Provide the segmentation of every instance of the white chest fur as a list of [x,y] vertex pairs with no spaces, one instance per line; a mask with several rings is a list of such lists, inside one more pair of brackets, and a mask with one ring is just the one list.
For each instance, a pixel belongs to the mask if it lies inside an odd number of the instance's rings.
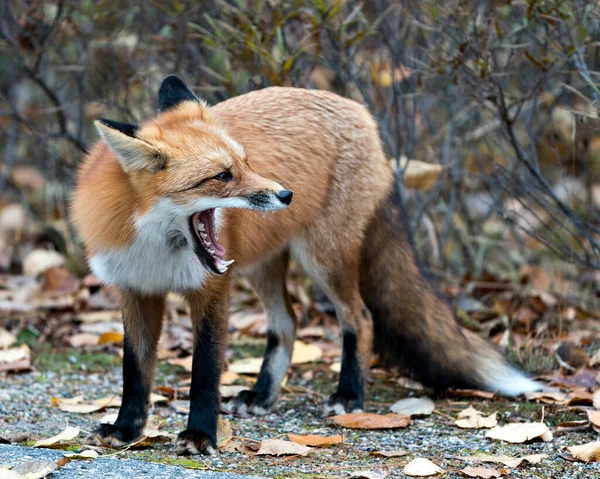
[[[189,212],[167,199],[162,199],[148,212],[136,220],[135,225],[136,233],[133,243],[123,248],[105,251],[90,258],[90,266],[95,275],[102,281],[120,288],[131,289],[150,294],[164,293],[170,291],[178,291],[200,288],[209,274],[193,251],[192,235],[188,224]],[[179,242],[173,239],[179,237]],[[195,211],[193,206],[190,211]]]

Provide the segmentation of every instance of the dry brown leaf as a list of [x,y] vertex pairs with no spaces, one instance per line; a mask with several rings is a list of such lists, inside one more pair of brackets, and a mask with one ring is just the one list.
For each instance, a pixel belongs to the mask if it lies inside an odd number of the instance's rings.
[[300,435],[288,433],[289,440],[295,443],[307,446],[320,447],[325,447],[342,443],[343,439],[341,435],[326,436],[314,435],[311,434],[307,435]]
[[480,478],[484,479],[497,478],[502,476],[502,473],[496,469],[487,468],[479,467],[474,467],[468,466],[459,471],[464,475],[468,477]]
[[510,424],[503,426],[497,426],[485,433],[487,438],[500,440],[512,443],[523,443],[535,439],[540,439],[543,441],[547,442],[552,440],[553,436],[547,426],[543,423],[522,423]]
[[477,390],[473,389],[452,389],[447,391],[454,396],[459,397],[475,397],[489,399],[493,399],[497,393],[494,392]]
[[122,343],[124,338],[124,334],[119,332],[112,331],[110,332],[106,332],[100,335],[98,342],[100,344],[107,344]]
[[524,460],[532,464],[538,464],[549,455],[545,454],[538,454],[514,457],[503,455],[497,455],[479,454],[474,456],[461,457],[460,459],[477,462],[483,462],[500,463],[511,468],[517,468]]
[[424,190],[428,190],[434,187],[438,179],[444,170],[444,166],[437,164],[432,164],[417,160],[409,160],[405,157],[400,158],[400,167],[404,169],[402,178],[405,186],[412,189]]
[[233,431],[230,423],[228,419],[220,415],[219,414],[217,422],[217,432],[216,434],[217,444],[219,447],[231,440],[233,435]]
[[390,409],[394,413],[406,415],[411,417],[416,416],[426,416],[431,415],[435,407],[434,401],[427,397],[420,397],[416,398],[411,398],[401,399],[391,406]]
[[239,374],[259,374],[263,359],[261,358],[245,358],[240,360],[235,361],[229,365],[229,371]]
[[600,428],[600,411],[594,410],[596,411],[588,410],[587,413],[589,422],[594,426]]
[[245,311],[241,311],[230,316],[229,321],[230,326],[234,328],[234,329],[243,333],[247,333],[256,328],[263,325],[266,326],[266,316],[264,312],[258,313],[249,313]]
[[459,413],[455,422],[456,425],[461,428],[473,429],[486,428],[491,428],[497,425],[496,412],[495,412],[488,416],[484,416],[482,412],[475,409],[471,406]]
[[33,447],[46,447],[55,445],[59,443],[72,440],[80,434],[80,430],[71,426],[68,426],[59,434],[46,439],[36,441]]
[[273,455],[277,456],[284,455],[302,455],[306,454],[312,450],[312,448],[291,442],[278,439],[267,439],[262,442],[259,449],[256,454],[259,455]]
[[323,351],[318,345],[314,344],[307,344],[301,341],[297,340],[294,343],[294,350],[292,355],[291,364],[294,365],[304,364],[306,363],[315,362],[319,360],[323,357]]
[[364,413],[353,413],[334,416],[330,418],[335,425],[352,429],[390,429],[407,427],[410,423],[410,417],[402,415],[391,413],[384,415],[362,412]]
[[99,343],[99,336],[95,334],[89,333],[77,333],[70,337],[69,340],[70,345],[75,348],[94,346]]
[[586,462],[593,462],[600,461],[600,441],[596,441],[585,444],[576,446],[565,447],[572,454],[574,458]]
[[321,326],[312,326],[299,329],[296,335],[299,339],[308,338],[322,338],[326,336],[325,328]]
[[14,371],[27,370],[31,369],[30,354],[30,348],[25,343],[24,345],[3,350],[0,350],[0,371]]
[[349,478],[358,479],[384,479],[388,476],[388,472],[381,469],[374,470],[368,470],[356,471],[351,474]]
[[410,452],[402,450],[398,450],[396,451],[374,451],[370,453],[371,455],[381,457],[389,458],[406,456]]
[[527,400],[534,400],[549,404],[563,404],[567,402],[567,394],[563,392],[559,391],[544,391],[540,392],[533,392],[524,394]]
[[237,380],[240,378],[239,374],[233,372],[228,370],[228,371],[223,372],[221,376],[220,383],[222,385],[231,385]]
[[55,462],[49,462],[41,460],[33,460],[22,463],[11,470],[26,479],[42,479],[57,470],[58,466]]
[[443,471],[440,467],[428,459],[424,458],[416,458],[411,461],[405,466],[403,471],[406,475],[414,477],[423,477],[436,475],[442,473]]
[[192,367],[193,357],[192,355],[182,358],[171,359],[167,360],[167,363],[173,365],[181,367],[187,372],[192,372]]

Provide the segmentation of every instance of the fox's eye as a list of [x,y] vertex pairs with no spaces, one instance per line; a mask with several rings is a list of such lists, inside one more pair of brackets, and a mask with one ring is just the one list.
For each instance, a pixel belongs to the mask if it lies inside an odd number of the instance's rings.
[[215,176],[214,179],[215,179],[222,182],[227,182],[233,179],[233,178],[232,174],[228,171],[225,171]]

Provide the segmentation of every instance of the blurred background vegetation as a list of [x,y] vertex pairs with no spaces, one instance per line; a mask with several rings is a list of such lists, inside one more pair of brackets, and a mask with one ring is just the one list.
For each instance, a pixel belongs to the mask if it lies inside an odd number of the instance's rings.
[[[0,9],[0,206],[19,204],[23,211],[0,217],[0,271],[19,271],[23,235],[31,235],[68,255],[72,269],[85,272],[82,250],[67,222],[70,190],[80,158],[97,138],[92,121],[99,117],[138,122],[156,112],[156,93],[161,80],[170,72],[182,76],[197,94],[213,104],[254,89],[277,85],[330,90],[365,104],[377,120],[388,156],[402,174],[412,164],[437,174],[427,184],[405,181],[403,191],[419,256],[433,274],[459,287],[470,277],[494,283],[499,276],[522,282],[540,281],[546,286],[568,284],[568,294],[584,294],[595,302],[600,261],[599,209],[600,205],[600,8],[596,2],[581,0],[432,0],[428,1],[254,0],[207,1],[5,0]],[[539,265],[547,265],[561,276],[531,273]],[[20,223],[20,216],[34,219],[35,227]]]

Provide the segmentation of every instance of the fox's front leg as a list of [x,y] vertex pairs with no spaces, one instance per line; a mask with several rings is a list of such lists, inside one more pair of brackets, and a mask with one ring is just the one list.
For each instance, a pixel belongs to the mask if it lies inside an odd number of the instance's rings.
[[131,443],[141,436],[147,420],[150,394],[156,361],[156,350],[162,327],[163,315],[165,302],[163,296],[145,296],[125,290],[122,294],[122,306],[124,329],[123,364],[123,397],[117,420],[114,424],[100,424],[87,439],[88,444],[100,445],[104,442],[116,447]]
[[179,434],[176,447],[177,454],[184,455],[206,454],[211,455],[218,453],[216,438],[217,423],[220,407],[219,383],[225,355],[227,336],[227,318],[228,300],[226,288],[222,287],[218,292],[212,291],[195,292],[188,295],[194,331],[194,349],[192,367],[192,381],[190,391],[190,411],[187,428]]

